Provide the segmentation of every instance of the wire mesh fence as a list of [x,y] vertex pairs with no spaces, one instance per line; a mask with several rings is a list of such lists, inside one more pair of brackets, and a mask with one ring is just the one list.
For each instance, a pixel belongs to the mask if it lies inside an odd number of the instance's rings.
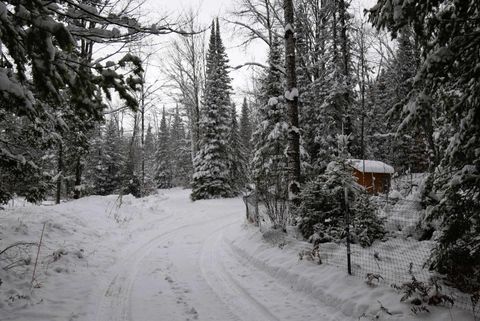
[[[382,240],[378,240],[371,246],[363,247],[358,244],[351,244],[351,263],[353,276],[364,279],[367,283],[374,284],[380,283],[387,286],[400,287],[404,284],[412,282],[412,277],[426,285],[434,283],[440,278],[434,272],[429,269],[429,258],[435,243],[430,232],[417,228],[425,214],[419,201],[404,199],[395,199],[384,197],[372,197],[372,201],[376,203],[378,209],[378,215],[384,219],[384,227],[387,233]],[[340,241],[316,244],[322,263],[342,268],[347,272],[347,249],[345,239]],[[471,295],[461,292],[442,283],[442,293],[452,298],[456,307],[472,312],[476,318],[480,318],[480,304],[473,299]],[[247,213],[247,219],[251,222],[261,226],[268,219],[265,214],[265,210],[255,193],[253,193],[244,197]]]

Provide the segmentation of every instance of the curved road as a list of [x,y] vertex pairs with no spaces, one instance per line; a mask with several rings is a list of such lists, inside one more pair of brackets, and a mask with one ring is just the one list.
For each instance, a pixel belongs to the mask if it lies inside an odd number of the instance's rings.
[[157,205],[163,207],[168,215],[146,218],[143,228],[134,233],[128,246],[112,268],[105,283],[100,285],[96,313],[96,321],[182,321],[193,320],[224,321],[235,320],[239,321],[314,320],[336,320],[320,302],[294,291],[263,271],[257,269],[233,251],[224,237],[224,233],[228,233],[229,227],[242,224],[244,206],[240,200],[221,200],[189,202],[187,191],[177,191]]

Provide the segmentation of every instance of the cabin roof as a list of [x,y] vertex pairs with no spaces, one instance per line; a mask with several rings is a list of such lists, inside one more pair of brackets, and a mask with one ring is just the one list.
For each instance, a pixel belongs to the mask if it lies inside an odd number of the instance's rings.
[[393,167],[383,162],[374,160],[367,160],[351,159],[347,159],[348,162],[352,167],[360,172],[365,173],[383,173],[392,174],[395,172]]

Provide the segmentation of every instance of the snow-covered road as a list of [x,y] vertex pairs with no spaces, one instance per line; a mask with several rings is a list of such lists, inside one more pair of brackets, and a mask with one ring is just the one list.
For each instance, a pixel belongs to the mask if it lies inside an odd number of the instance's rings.
[[243,205],[239,199],[189,202],[188,195],[184,190],[169,194],[168,198],[162,201],[162,206],[167,209],[161,217],[156,218],[154,214],[144,220],[143,231],[132,234],[131,241],[108,273],[109,277],[99,289],[96,314],[96,321],[207,320],[211,321],[250,320],[330,320],[328,308],[322,308],[321,304],[290,288],[282,285],[266,272],[260,271],[232,250],[224,234],[237,230],[244,220]]
[[[244,205],[240,199],[223,199],[191,202],[188,189],[159,190],[159,194],[137,199],[130,196],[92,196],[54,206],[17,205],[0,213],[0,249],[18,242],[33,244],[39,239],[45,225],[45,233],[40,250],[39,263],[32,283],[33,268],[37,247],[10,249],[0,260],[0,278],[0,321],[185,321],[189,320],[222,321],[310,321],[390,320],[406,321],[415,319],[408,304],[400,302],[400,295],[388,286],[367,286],[361,278],[349,277],[345,270],[328,264],[319,264],[299,259],[298,254],[311,245],[277,231],[267,230],[260,234],[259,229],[245,223]],[[424,321],[471,321],[468,311],[440,308],[418,316]],[[322,253],[326,262],[330,259]]]

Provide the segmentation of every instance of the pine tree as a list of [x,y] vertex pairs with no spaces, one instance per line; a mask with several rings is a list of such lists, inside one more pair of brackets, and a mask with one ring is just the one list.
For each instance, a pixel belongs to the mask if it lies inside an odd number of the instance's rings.
[[336,124],[339,129],[339,134],[349,136],[348,151],[354,158],[360,156],[360,146],[355,122],[356,111],[354,107],[354,95],[353,88],[354,84],[352,74],[352,63],[351,42],[349,37],[349,33],[351,28],[351,17],[348,12],[349,5],[346,0],[335,0],[333,7],[333,13],[332,28],[333,36],[331,49],[333,57],[331,68],[332,68],[332,77],[331,87],[328,91],[327,99],[335,110],[340,121]]
[[[414,79],[417,73],[419,61],[418,53],[415,47],[415,42],[411,28],[405,27],[400,31],[398,39],[398,47],[393,65],[394,76],[397,82],[393,93],[396,98],[396,103],[392,112],[396,114],[394,118],[397,121],[393,123],[393,128],[397,129],[401,123],[400,118],[403,108],[408,102],[408,96],[414,85]],[[425,135],[421,129],[411,126],[403,128],[396,133],[395,139],[392,143],[393,147],[396,151],[395,163],[398,169],[404,171],[409,170],[415,172],[424,172],[428,170],[428,156]]]
[[211,34],[207,56],[206,80],[200,130],[201,135],[200,142],[200,149],[194,160],[194,170],[191,199],[193,200],[223,197],[229,197],[237,193],[230,183],[229,163],[231,158],[228,142],[230,134],[231,114],[231,104],[230,100],[231,82],[228,72],[228,60],[221,37],[218,20],[212,23]]
[[147,194],[151,193],[155,188],[156,186],[154,178],[155,174],[155,139],[152,127],[149,122],[147,129],[145,137],[144,152],[145,165],[144,192]]
[[296,210],[298,217],[298,226],[305,238],[314,243],[337,242],[345,239],[345,235],[345,190],[348,197],[350,212],[352,216],[351,240],[355,243],[359,243],[363,247],[372,245],[375,240],[383,238],[385,234],[383,220],[377,216],[376,212],[367,195],[355,188],[355,180],[348,164],[341,158],[335,158],[323,173],[307,183],[301,195],[302,203]]
[[351,43],[349,36],[351,28],[347,2],[338,0],[334,1],[301,1],[296,11],[297,15],[296,21],[297,35],[296,43],[297,53],[297,73],[301,89],[299,101],[300,107],[300,118],[306,153],[310,156],[310,168],[315,176],[325,170],[327,165],[334,157],[339,155],[336,137],[342,133],[351,134],[351,140],[349,146],[350,152],[357,157],[360,151],[355,125],[356,113],[354,106],[354,92],[353,92]]
[[141,142],[138,135],[140,128],[139,123],[140,115],[136,113],[133,114],[134,120],[132,136],[128,137],[122,136],[123,144],[123,153],[125,161],[122,170],[122,188],[121,192],[124,194],[130,194],[138,198],[142,196],[142,169],[141,171],[142,149]]
[[[46,3],[34,1],[2,1],[0,8],[3,17],[0,24],[0,40],[3,54],[0,60],[0,76],[3,85],[0,91],[0,128],[7,128],[10,117],[4,118],[3,114],[11,116],[21,128],[22,138],[17,137],[18,131],[2,131],[0,138],[0,170],[1,176],[0,197],[2,201],[15,193],[20,193],[32,201],[42,200],[51,187],[49,183],[52,173],[48,170],[50,166],[43,157],[62,146],[62,153],[56,150],[55,154],[62,155],[57,171],[60,186],[73,166],[76,187],[74,191],[76,196],[80,195],[83,158],[78,157],[72,162],[63,161],[64,156],[87,154],[88,134],[96,122],[102,121],[104,116],[102,111],[105,106],[105,98],[110,100],[113,89],[128,106],[133,108],[137,105],[130,92],[137,89],[142,66],[133,55],[125,55],[117,64],[98,62],[92,65],[91,60],[95,38],[107,43],[119,38],[113,25],[122,24],[113,11],[108,19],[102,19],[94,8],[97,3],[90,2],[87,10],[84,6],[67,6],[63,3]],[[9,195],[4,194],[4,182],[9,182],[12,175],[16,176],[16,184],[8,183]],[[118,72],[119,67],[125,67],[131,64],[136,66],[126,75]],[[98,23],[99,19],[103,21],[102,28],[88,28]],[[135,19],[131,19],[131,26],[136,25]],[[11,145],[22,146],[12,150]],[[26,175],[16,175],[17,170]],[[81,15],[82,19],[75,19]]]
[[101,149],[94,149],[93,151],[97,153],[92,160],[96,160],[97,162],[92,170],[93,188],[93,193],[100,195],[108,195],[119,191],[122,183],[122,171],[123,167],[122,142],[119,131],[117,121],[113,118],[108,121],[105,129],[105,133],[100,145]]
[[283,75],[277,66],[282,66],[282,57],[279,39],[275,37],[269,53],[269,68],[262,82],[261,92],[262,94],[261,100],[264,105],[257,111],[258,125],[253,134],[254,150],[254,156],[252,162],[252,173],[256,188],[259,198],[266,204],[267,212],[275,227],[280,228],[285,228],[287,215],[286,209],[288,197],[288,161],[286,156],[286,152],[288,137],[288,125],[286,115],[286,106],[283,96]]
[[229,167],[230,179],[230,184],[234,189],[234,191],[239,191],[244,188],[247,183],[247,172],[246,167],[247,163],[245,149],[242,142],[240,135],[239,127],[235,105],[232,103],[231,114],[231,127],[229,141],[228,145],[230,150],[229,154],[231,158]]
[[190,150],[190,144],[186,137],[185,127],[177,105],[170,132],[170,146],[172,158],[174,160],[172,163],[172,186],[188,186],[189,182],[190,182],[192,169]]
[[[433,2],[415,2],[400,0],[393,7],[388,0],[378,0],[376,5],[370,12],[370,19],[377,28],[387,28],[396,36],[406,25],[413,29],[423,56],[411,90],[408,94],[407,108],[403,110],[401,128],[408,125],[422,129],[434,153],[431,169],[435,171],[429,183],[432,190],[427,192],[430,197],[429,219],[438,218],[441,224],[438,242],[431,259],[431,267],[447,275],[450,280],[465,291],[474,292],[480,290],[480,240],[478,236],[480,232],[480,204],[479,200],[480,188],[480,158],[478,152],[480,148],[480,82],[473,80],[478,78],[478,67],[480,63],[478,33],[480,26],[480,4],[477,0],[456,1],[444,0]],[[437,126],[434,131],[433,124]]]
[[155,173],[154,178],[157,188],[172,188],[172,164],[170,154],[170,138],[169,129],[167,123],[165,108],[163,108],[161,121],[158,136],[156,149],[155,156]]
[[400,171],[399,164],[397,160],[398,152],[394,147],[394,143],[396,134],[396,129],[394,124],[389,118],[388,113],[396,103],[396,96],[393,92],[396,85],[395,76],[392,67],[386,70],[382,70],[375,81],[366,89],[366,106],[370,106],[364,110],[365,124],[365,130],[364,134],[365,140],[365,155],[367,159],[376,159],[387,163],[393,165],[397,172]]
[[247,98],[244,98],[241,111],[240,126],[239,133],[242,144],[245,150],[245,154],[249,159],[251,154],[252,146],[252,141],[251,143],[252,135],[252,129],[251,118],[250,116],[251,112],[247,102]]

